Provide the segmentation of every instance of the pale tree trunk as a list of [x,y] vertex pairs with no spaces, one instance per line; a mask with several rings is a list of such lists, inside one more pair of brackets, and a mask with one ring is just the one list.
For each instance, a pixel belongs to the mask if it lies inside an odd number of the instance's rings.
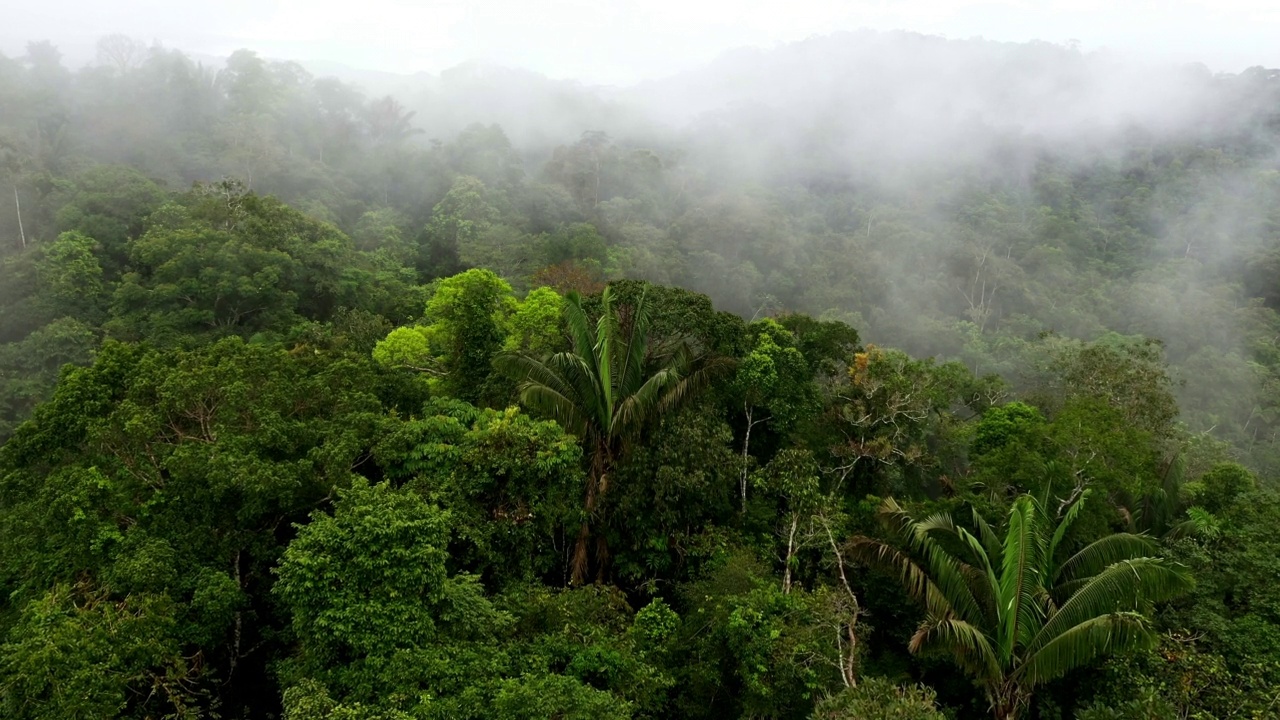
[[[858,648],[857,625],[861,612],[860,604],[847,578],[843,556],[829,524],[824,517],[822,521],[827,538],[836,560],[839,578],[849,600],[848,611],[849,615],[844,628],[845,638],[836,637],[840,656],[840,670],[843,682],[846,687],[857,687],[857,658]],[[846,654],[845,645],[846,641],[848,649]]]
[[13,188],[18,225],[19,225],[21,243],[23,248],[25,249],[27,245],[21,215],[19,195],[16,183]]
[[754,426],[767,421],[768,417],[753,421],[754,407],[744,402],[744,411],[747,421],[742,454],[742,465],[740,481],[740,493],[741,505],[740,512],[745,514],[747,500],[748,454],[751,432]]
[[787,552],[785,560],[785,567],[782,588],[784,594],[789,594],[792,583],[792,569],[791,564],[795,554],[795,543],[799,517],[798,514],[793,513],[787,540]]

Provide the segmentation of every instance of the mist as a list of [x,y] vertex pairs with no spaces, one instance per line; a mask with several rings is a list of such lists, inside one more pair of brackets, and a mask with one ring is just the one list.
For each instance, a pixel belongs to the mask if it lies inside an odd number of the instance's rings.
[[[77,69],[53,43],[34,43],[0,64],[8,180],[27,201],[22,235],[46,239],[59,230],[59,192],[40,177],[80,174],[96,162],[129,166],[171,192],[229,176],[286,201],[358,238],[379,211],[405,239],[418,236],[461,176],[479,178],[494,220],[490,235],[458,250],[461,264],[488,263],[522,284],[537,267],[538,239],[587,222],[605,245],[590,261],[609,277],[632,277],[689,287],[744,318],[797,311],[850,322],[867,341],[905,348],[913,354],[961,359],[977,373],[1023,374],[1029,347],[1046,334],[1089,340],[1111,333],[1159,339],[1178,376],[1197,375],[1183,393],[1192,429],[1244,427],[1270,403],[1253,359],[1274,321],[1260,311],[1273,301],[1266,274],[1275,249],[1279,72],[1258,66],[1238,72],[1073,43],[960,40],[912,32],[861,30],[825,34],[763,48],[742,48],[639,82],[604,84],[476,59],[434,72],[356,68],[334,60],[290,60],[244,48],[220,57],[121,34],[99,39]],[[20,249],[16,207],[0,208],[0,246]]]

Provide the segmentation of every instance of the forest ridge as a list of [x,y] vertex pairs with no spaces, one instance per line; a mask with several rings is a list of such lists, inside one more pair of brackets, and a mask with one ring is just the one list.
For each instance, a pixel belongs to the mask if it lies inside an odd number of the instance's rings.
[[1280,717],[1280,497],[1280,285],[1280,71],[1148,66],[1068,47],[859,32],[727,55],[700,69],[626,88],[597,88],[474,63],[430,77],[380,78],[389,95],[242,50],[213,65],[120,35],[101,39],[97,63],[71,71],[48,41],[0,63],[0,715],[16,718],[942,718]]

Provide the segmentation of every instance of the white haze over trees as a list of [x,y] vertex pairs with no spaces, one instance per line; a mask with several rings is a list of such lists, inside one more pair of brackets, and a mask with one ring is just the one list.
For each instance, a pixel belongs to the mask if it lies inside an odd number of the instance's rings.
[[0,32],[0,51],[16,55],[31,38],[54,39],[72,64],[91,61],[96,38],[115,31],[202,55],[224,57],[240,47],[251,47],[265,56],[399,73],[436,72],[472,59],[527,68],[550,76],[599,84],[626,85],[683,71],[739,47],[771,47],[837,31],[902,29],[955,38],[982,37],[999,41],[1080,42],[1084,50],[1108,49],[1161,62],[1204,62],[1215,71],[1237,72],[1252,65],[1280,66],[1280,11],[1267,0],[1114,0],[913,0],[905,3],[880,0],[744,0],[732,3],[671,0],[618,0],[604,3],[575,0],[430,0],[423,2],[375,0],[354,4],[332,0],[227,0],[220,3],[55,0],[24,4],[19,12],[6,12]]
[[[616,273],[706,291],[719,305],[747,316],[787,309],[842,318],[867,338],[922,354],[964,358],[975,372],[1028,373],[1027,349],[1010,350],[1006,334],[1024,343],[1045,332],[1090,340],[1112,331],[1164,341],[1173,365],[1228,379],[1232,386],[1193,427],[1258,431],[1253,419],[1269,402],[1258,393],[1268,380],[1249,360],[1252,344],[1267,333],[1249,308],[1266,290],[1276,184],[1275,107],[1280,75],[1259,65],[1235,74],[1067,44],[953,40],[918,33],[862,31],[829,33],[769,49],[736,49],[668,76],[606,87],[492,62],[470,61],[435,73],[356,70],[330,62],[269,61],[251,50],[220,58],[188,55],[121,34],[96,40],[93,61],[76,75],[54,66],[57,52],[49,45],[30,45],[17,60],[47,67],[50,87],[85,89],[78,108],[62,111],[57,152],[131,165],[175,188],[230,175],[317,213],[352,233],[362,208],[391,204],[407,237],[420,231],[456,173],[479,174],[487,184],[518,182],[505,191],[555,210],[538,223],[591,221],[620,252]],[[316,136],[340,128],[349,141],[368,144],[366,166],[355,173],[371,204],[338,204],[313,180],[341,160]],[[244,33],[234,4],[216,18],[196,14],[197,48]],[[464,167],[474,155],[509,158],[498,175]],[[563,195],[589,174],[595,186],[588,198]],[[14,208],[0,207],[0,234],[17,228]],[[135,95],[102,94],[105,83],[120,83]],[[40,108],[16,106],[5,111],[18,120]],[[266,8],[264,18],[292,12],[287,3]],[[529,218],[502,225],[528,228]],[[315,49],[328,47],[316,29]]]

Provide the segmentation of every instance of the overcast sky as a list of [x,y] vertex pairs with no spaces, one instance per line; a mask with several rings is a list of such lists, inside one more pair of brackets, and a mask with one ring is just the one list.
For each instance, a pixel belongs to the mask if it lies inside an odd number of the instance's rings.
[[355,67],[401,73],[436,72],[470,59],[481,59],[589,82],[622,84],[675,72],[708,61],[723,51],[744,46],[768,47],[814,35],[861,28],[910,30],[956,38],[982,37],[1010,41],[1043,40],[1060,43],[1078,39],[1085,51],[1103,47],[1156,60],[1203,61],[1214,70],[1237,71],[1252,65],[1280,66],[1280,0],[719,0],[357,0],[223,0],[194,3],[171,0],[3,0],[8,7],[0,24],[0,52],[18,56],[29,39],[51,39],[63,49],[70,63],[89,59],[96,38],[115,31],[196,53],[222,56],[246,46],[268,57],[331,61]]

